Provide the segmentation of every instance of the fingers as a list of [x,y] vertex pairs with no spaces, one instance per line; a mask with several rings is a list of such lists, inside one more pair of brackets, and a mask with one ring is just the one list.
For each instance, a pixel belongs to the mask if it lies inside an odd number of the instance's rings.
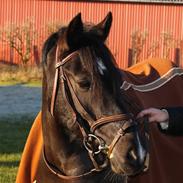
[[149,117],[148,120],[150,122],[156,122],[157,121],[156,117],[152,116],[153,117]]
[[137,116],[137,118],[141,118],[145,116],[147,116],[150,123],[151,122],[160,122],[164,121],[168,119],[168,115],[163,111],[157,108],[147,108],[149,109],[142,110]]
[[147,108],[149,109],[142,110],[137,116],[137,118],[141,118],[145,116],[146,115],[151,115],[152,113],[153,108]]

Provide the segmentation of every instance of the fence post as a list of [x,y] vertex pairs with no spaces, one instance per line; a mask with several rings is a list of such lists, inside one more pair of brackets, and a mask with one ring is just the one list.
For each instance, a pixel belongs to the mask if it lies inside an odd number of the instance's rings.
[[34,44],[33,49],[34,60],[37,66],[40,66],[40,60],[38,51],[38,47],[35,45]]
[[133,61],[133,51],[130,47],[128,50],[128,67],[132,66],[134,64]]
[[182,64],[183,60],[183,40],[181,40],[180,43],[180,66],[183,67],[183,62]]
[[14,50],[11,46],[10,48],[10,64],[13,64],[14,56]]
[[180,66],[180,48],[175,48],[175,54],[174,58],[176,65]]

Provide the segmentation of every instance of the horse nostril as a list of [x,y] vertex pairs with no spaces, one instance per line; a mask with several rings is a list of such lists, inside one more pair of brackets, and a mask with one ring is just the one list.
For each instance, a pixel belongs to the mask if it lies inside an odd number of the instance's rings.
[[129,158],[129,159],[137,161],[136,160],[138,159],[137,154],[135,151],[135,150],[132,149],[128,154]]

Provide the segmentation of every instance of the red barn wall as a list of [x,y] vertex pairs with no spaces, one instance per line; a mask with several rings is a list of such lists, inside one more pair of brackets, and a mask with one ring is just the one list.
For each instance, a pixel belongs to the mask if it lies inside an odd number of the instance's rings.
[[[40,48],[44,39],[45,32],[44,27],[49,22],[61,22],[66,23],[79,12],[81,12],[83,21],[92,22],[96,23],[102,20],[109,10],[113,13],[113,22],[112,27],[108,41],[109,48],[110,48],[115,56],[120,67],[124,68],[128,66],[128,50],[131,46],[131,40],[130,36],[133,31],[138,30],[142,31],[147,30],[149,34],[145,46],[145,50],[142,55],[142,59],[147,58],[147,50],[153,42],[159,40],[161,32],[170,32],[176,40],[183,40],[183,5],[169,4],[126,3],[122,2],[86,2],[50,0],[0,0],[0,27],[2,28],[7,24],[12,22],[20,25],[28,19],[32,19],[35,23],[35,28],[38,33],[38,38],[35,43],[39,48],[40,53]],[[10,61],[10,49],[4,43],[0,42],[0,60],[6,61]],[[17,63],[19,62],[19,58],[14,54],[13,62]],[[161,57],[163,47],[161,47],[156,56]],[[174,54],[172,49],[170,59],[174,59]]]

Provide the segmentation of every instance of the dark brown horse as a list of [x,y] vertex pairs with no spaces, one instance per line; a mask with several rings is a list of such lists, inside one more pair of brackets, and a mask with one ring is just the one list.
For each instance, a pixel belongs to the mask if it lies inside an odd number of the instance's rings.
[[43,145],[38,168],[34,179],[39,183],[43,183],[72,182],[76,183],[123,182],[125,175],[134,175],[143,170],[147,152],[147,148],[145,143],[146,137],[144,131],[138,129],[144,125],[140,125],[134,119],[135,109],[130,106],[128,101],[120,90],[121,82],[121,74],[115,63],[112,55],[104,43],[109,33],[112,21],[112,16],[110,12],[103,21],[96,25],[85,25],[82,22],[80,13],[73,19],[67,27],[63,27],[57,32],[50,36],[44,44],[43,53],[43,88],[42,119]]

